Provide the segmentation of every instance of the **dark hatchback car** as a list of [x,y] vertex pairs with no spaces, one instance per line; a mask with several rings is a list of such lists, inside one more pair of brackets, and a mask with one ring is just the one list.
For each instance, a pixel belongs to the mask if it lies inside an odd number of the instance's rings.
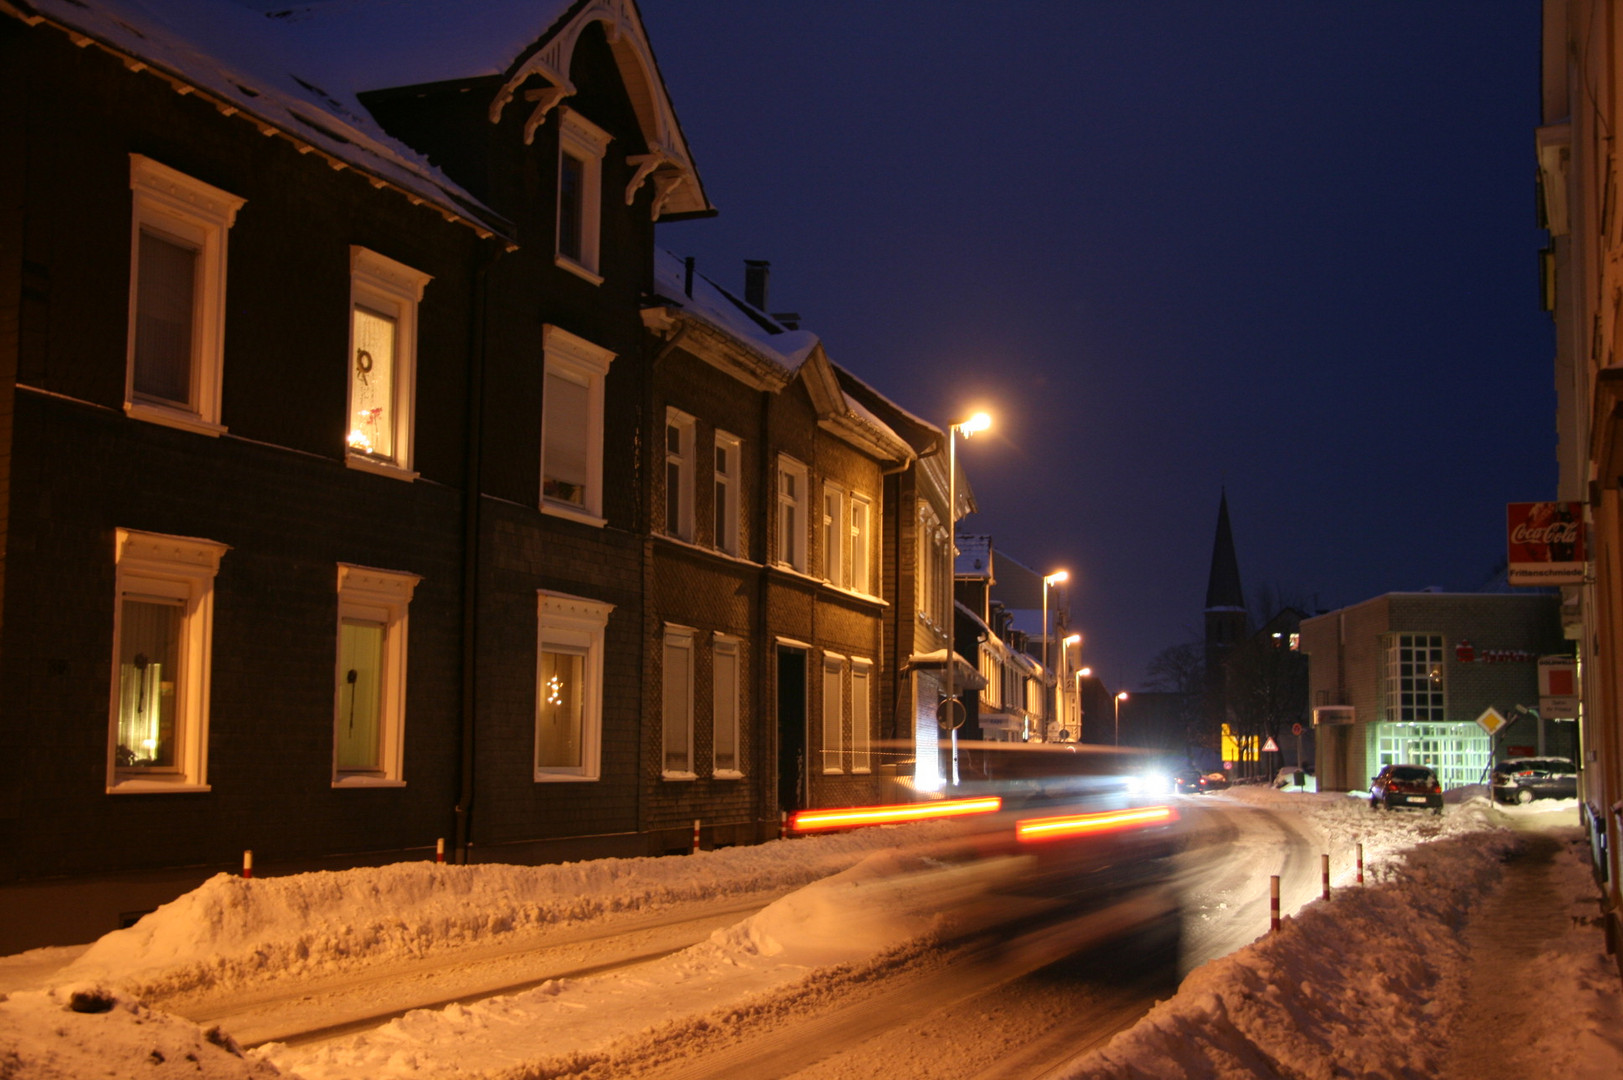
[[1443,798],[1441,785],[1436,774],[1430,767],[1412,764],[1390,764],[1383,767],[1377,776],[1373,778],[1370,790],[1370,802],[1373,809],[1430,809],[1440,816],[1443,811]]
[[1576,769],[1571,759],[1560,757],[1509,758],[1495,766],[1492,773],[1492,793],[1496,801],[1525,804],[1539,798],[1562,799],[1573,799],[1577,797],[1577,780]]

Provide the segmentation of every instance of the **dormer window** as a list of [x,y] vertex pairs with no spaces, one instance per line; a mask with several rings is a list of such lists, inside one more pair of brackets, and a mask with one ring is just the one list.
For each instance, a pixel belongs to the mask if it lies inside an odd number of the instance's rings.
[[601,223],[602,158],[612,137],[575,111],[560,109],[556,264],[596,284],[601,283],[599,258]]

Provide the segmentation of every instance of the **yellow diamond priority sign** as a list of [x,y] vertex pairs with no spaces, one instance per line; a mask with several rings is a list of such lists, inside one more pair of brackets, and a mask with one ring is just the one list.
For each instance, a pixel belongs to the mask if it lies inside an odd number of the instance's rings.
[[1490,707],[1476,718],[1476,723],[1486,731],[1490,736],[1494,735],[1508,723],[1507,719],[1494,708]]

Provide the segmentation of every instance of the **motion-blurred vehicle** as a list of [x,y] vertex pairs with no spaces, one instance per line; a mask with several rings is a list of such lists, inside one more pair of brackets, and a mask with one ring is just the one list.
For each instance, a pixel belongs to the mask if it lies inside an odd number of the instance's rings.
[[[896,863],[900,873],[930,878],[940,912],[963,933],[1011,940],[1045,933],[1045,949],[1080,951],[1109,942],[1140,939],[1143,964],[1176,967],[1181,929],[1181,903],[1175,884],[1174,856],[1182,849],[1183,831],[1178,810],[1163,797],[1139,793],[1148,762],[1142,753],[1107,747],[961,741],[957,743],[956,784],[950,751],[944,751],[937,772],[925,781],[937,791],[917,790],[917,774],[904,780],[915,787],[916,801],[876,806],[802,810],[790,817],[790,831],[801,834],[914,821],[940,821],[939,825],[911,836],[899,835]],[[898,773],[918,772],[913,762],[898,761]],[[938,880],[945,870],[953,881]]]
[[1571,759],[1560,757],[1524,757],[1508,759],[1495,766],[1492,772],[1491,787],[1494,799],[1500,802],[1526,804],[1540,798],[1572,799],[1577,797],[1577,770]]
[[1441,785],[1436,773],[1428,766],[1413,764],[1387,764],[1372,780],[1370,791],[1370,802],[1373,809],[1430,809],[1437,815],[1443,814],[1443,798]]

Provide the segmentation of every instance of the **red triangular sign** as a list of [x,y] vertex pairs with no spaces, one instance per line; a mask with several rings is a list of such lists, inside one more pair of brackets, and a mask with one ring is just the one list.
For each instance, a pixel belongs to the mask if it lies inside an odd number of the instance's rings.
[[1280,749],[1274,738],[1269,737],[1262,748],[1263,752],[1279,752]]

